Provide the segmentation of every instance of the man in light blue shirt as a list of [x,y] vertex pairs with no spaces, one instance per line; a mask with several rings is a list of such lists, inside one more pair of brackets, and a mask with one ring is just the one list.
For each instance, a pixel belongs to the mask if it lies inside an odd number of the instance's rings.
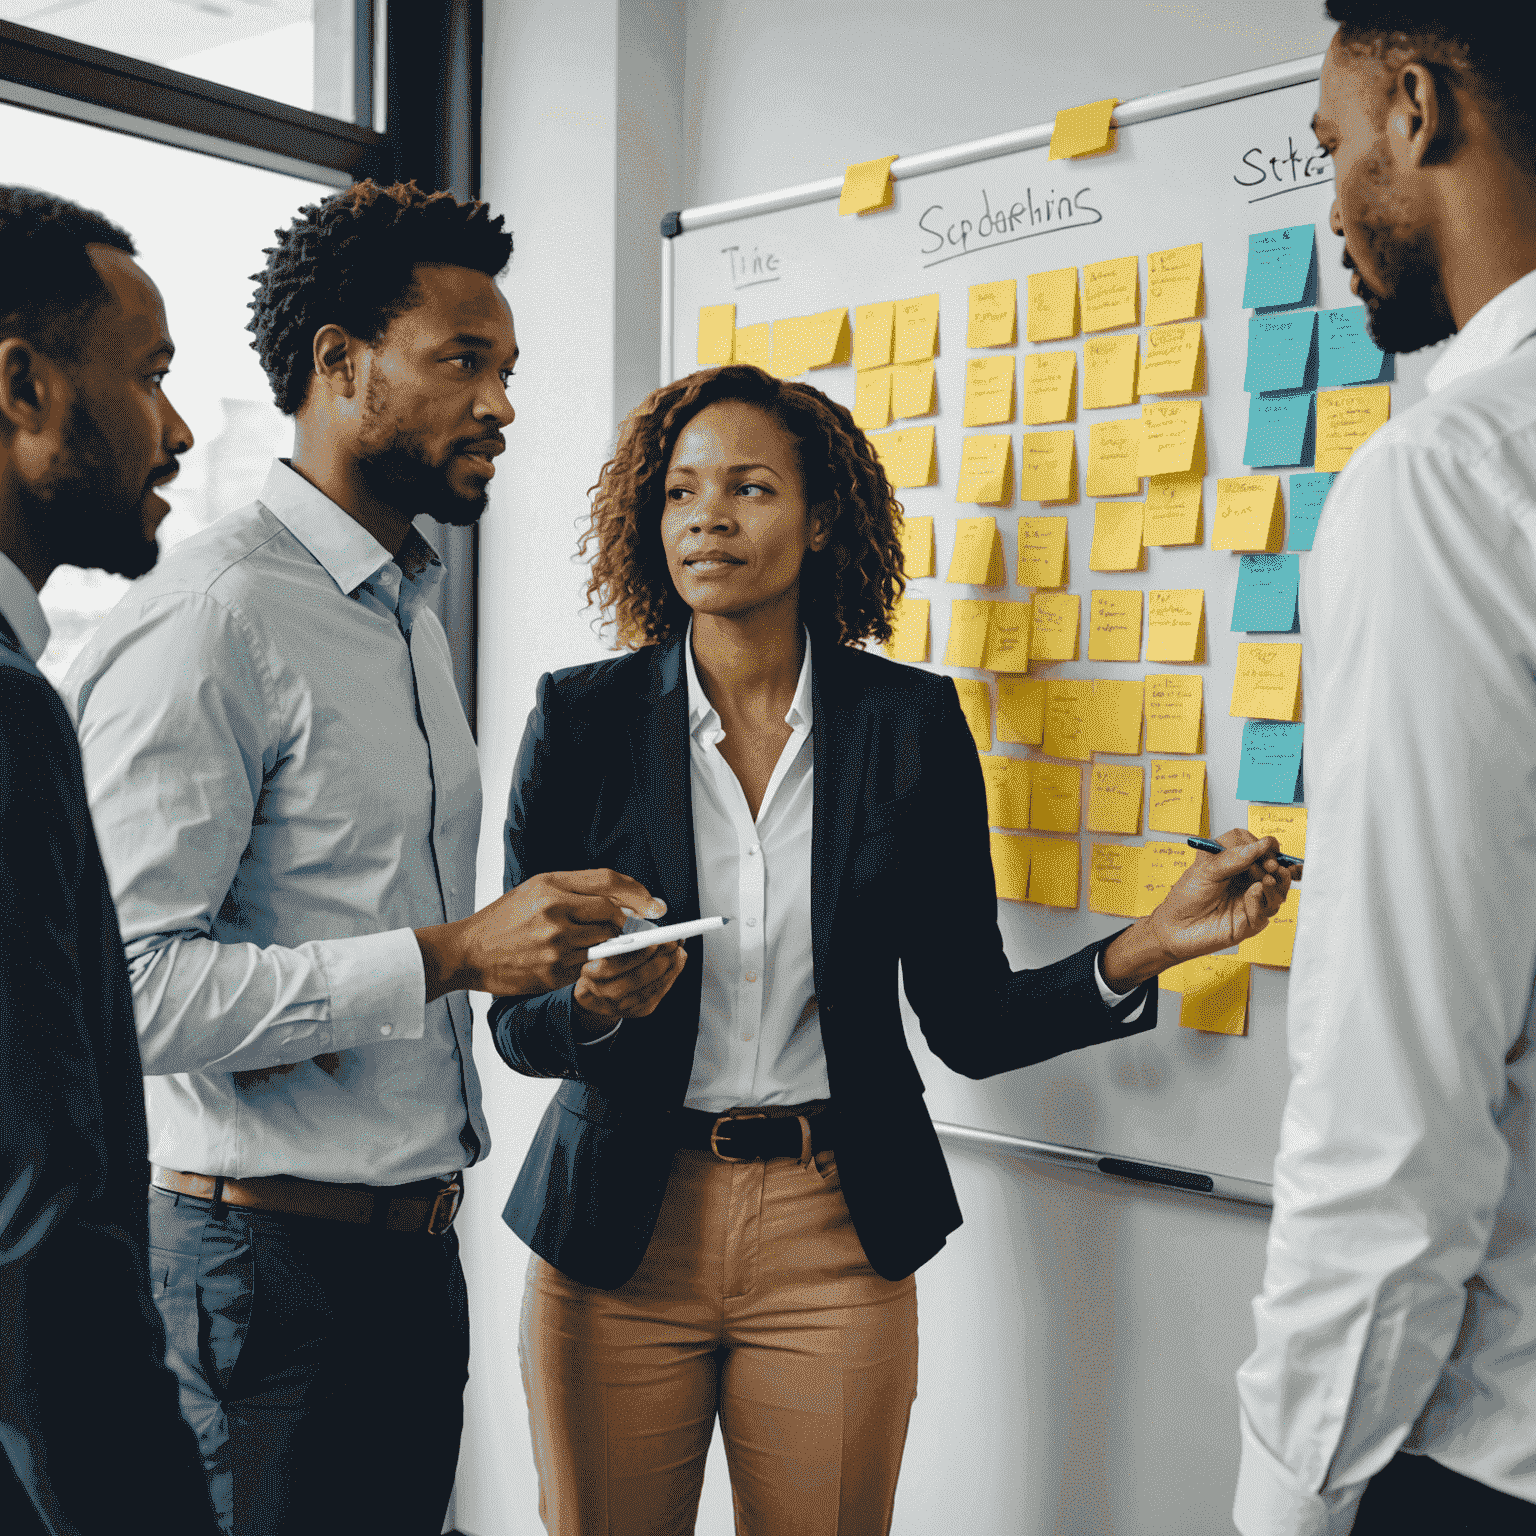
[[622,905],[649,916],[659,910],[639,884],[602,870],[531,882],[475,914],[472,884],[482,802],[475,745],[454,687],[446,636],[428,601],[443,567],[412,518],[467,525],[479,518],[512,410],[504,387],[518,353],[510,311],[495,285],[512,245],[485,205],[365,182],[303,211],[268,254],[249,325],[281,409],[297,418],[294,458],[275,463],[258,500],[177,547],[114,609],[65,681],[132,974],[150,1121],[152,1271],[183,1398],[226,1532],[354,1531],[420,1536],[440,1530],[456,1464],[468,1357],[467,1310],[452,1224],[461,1171],[488,1151],[464,988],[519,994],[574,982],[590,945],[619,931]]

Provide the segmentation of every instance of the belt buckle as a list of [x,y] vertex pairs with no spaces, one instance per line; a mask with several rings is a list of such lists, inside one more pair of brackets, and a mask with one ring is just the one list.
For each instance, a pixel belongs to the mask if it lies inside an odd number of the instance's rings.
[[[460,1206],[463,1192],[461,1184],[456,1181],[439,1191],[434,1200],[426,1228],[428,1235],[442,1235],[449,1230]],[[442,1218],[442,1207],[445,1200],[450,1200],[446,1217]]]
[[754,1159],[731,1156],[721,1151],[719,1145],[721,1127],[730,1121],[738,1121],[770,1118],[765,1112],[739,1115],[722,1114],[716,1119],[710,1134],[710,1150],[719,1160],[729,1163],[743,1163]]

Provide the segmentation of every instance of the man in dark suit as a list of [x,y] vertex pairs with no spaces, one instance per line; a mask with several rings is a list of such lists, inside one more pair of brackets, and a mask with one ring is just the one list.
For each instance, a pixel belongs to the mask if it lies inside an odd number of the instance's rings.
[[147,1141],[139,1048],[120,932],[88,811],[77,740],[65,708],[35,665],[49,634],[36,594],[62,562],[139,576],[156,562],[155,529],[169,508],[153,487],[171,478],[192,437],[160,388],[173,351],[159,292],[134,261],[130,237],[98,215],[39,192],[0,186],[0,1448],[0,1531],[103,1534],[139,1524],[166,1533],[215,1531],[195,1442],[181,1416],[147,1269]]

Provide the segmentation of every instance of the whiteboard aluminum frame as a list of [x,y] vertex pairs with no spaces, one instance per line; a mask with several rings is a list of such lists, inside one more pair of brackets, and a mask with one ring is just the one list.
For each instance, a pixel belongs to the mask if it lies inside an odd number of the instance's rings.
[[[675,318],[673,299],[674,258],[671,240],[675,235],[752,216],[840,198],[843,178],[834,177],[760,194],[720,202],[669,214],[663,224],[674,232],[661,240],[662,291],[660,384],[670,383],[674,376],[673,322]],[[1112,114],[1112,126],[1123,127],[1297,85],[1319,78],[1324,56],[1319,54],[1119,103]],[[896,158],[890,169],[894,181],[982,161],[1049,144],[1054,124],[1046,123],[936,150]]]

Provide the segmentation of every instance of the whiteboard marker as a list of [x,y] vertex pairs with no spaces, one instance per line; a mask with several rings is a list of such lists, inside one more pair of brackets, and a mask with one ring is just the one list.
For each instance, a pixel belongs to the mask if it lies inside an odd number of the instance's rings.
[[[1198,850],[1213,854],[1219,854],[1229,851],[1214,839],[1191,837],[1186,839],[1188,845]],[[1277,852],[1274,856],[1279,864],[1285,867],[1301,867],[1304,861],[1296,857]]]

